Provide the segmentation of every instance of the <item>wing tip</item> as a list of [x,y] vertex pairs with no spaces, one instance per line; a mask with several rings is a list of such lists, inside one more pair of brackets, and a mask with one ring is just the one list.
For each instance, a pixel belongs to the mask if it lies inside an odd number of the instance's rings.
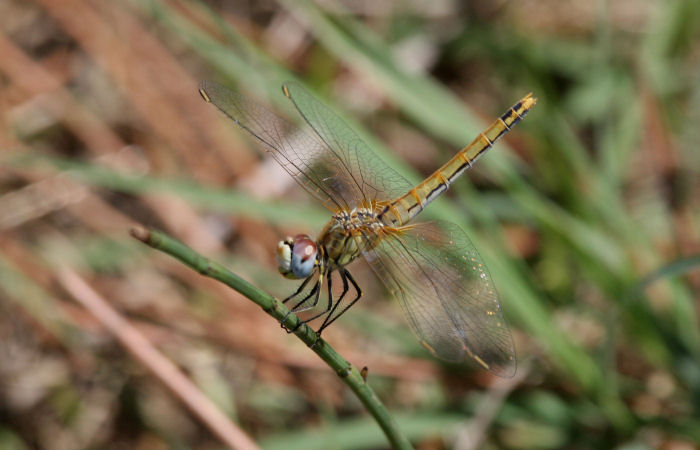
[[209,96],[204,88],[200,87],[199,89],[199,93],[205,102],[210,103],[211,103],[211,100]]
[[283,95],[289,99],[291,99],[291,95],[289,91],[289,82],[284,82],[281,87],[282,89]]
[[213,88],[217,86],[217,83],[209,80],[201,80],[198,85],[198,90],[201,97],[208,103],[212,103],[211,96],[210,98],[209,92]]
[[517,369],[517,362],[515,357],[511,356],[511,360],[506,362],[491,366],[488,370],[494,374],[500,377],[505,378],[512,378],[515,376]]
[[[513,353],[509,353],[506,358],[500,358],[496,359],[490,364],[480,357],[467,349],[467,354],[483,368],[496,375],[503,378],[513,378],[517,369],[517,361],[515,356]],[[500,355],[504,357],[507,355]]]

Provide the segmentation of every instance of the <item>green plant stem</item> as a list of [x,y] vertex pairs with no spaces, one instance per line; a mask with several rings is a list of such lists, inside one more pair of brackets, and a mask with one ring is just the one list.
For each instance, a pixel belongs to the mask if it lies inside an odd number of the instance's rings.
[[301,324],[301,320],[280,301],[244,280],[221,265],[202,256],[182,243],[159,231],[136,227],[131,230],[132,236],[150,246],[172,256],[203,275],[218,280],[242,294],[258,305],[287,329],[294,330],[294,334],[311,348],[322,360],[326,362],[357,396],[377,422],[395,449],[412,449],[411,444],[399,430],[396,423],[380,400],[363,378],[360,372],[339,354],[309,326]]

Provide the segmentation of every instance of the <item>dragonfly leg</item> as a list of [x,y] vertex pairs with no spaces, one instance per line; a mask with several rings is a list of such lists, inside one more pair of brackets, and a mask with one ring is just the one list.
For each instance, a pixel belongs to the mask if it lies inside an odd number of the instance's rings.
[[[308,319],[303,322],[307,323],[310,322],[323,315],[328,313],[331,309],[332,303],[332,271],[329,271],[327,275],[328,283],[328,301],[327,308],[323,311]],[[317,333],[314,341],[310,347],[311,349],[315,348],[320,338],[320,333]],[[344,285],[344,291],[339,299],[340,300],[347,290],[347,281],[343,277]]]
[[[310,322],[324,315],[328,314],[332,307],[334,303],[333,303],[331,287],[331,271],[328,274],[328,303],[326,309],[309,318],[304,322]],[[341,272],[341,278],[343,281],[343,291],[339,297],[337,301],[341,301],[344,296],[348,290],[348,284],[347,280],[343,277]]]
[[[307,302],[311,297],[315,295],[315,303],[317,302],[320,291],[320,286],[322,283],[322,276],[319,276],[319,278],[310,292],[301,300],[292,307],[290,309],[280,322],[282,328],[289,333],[294,332],[303,322],[300,321],[298,325],[293,329],[289,329],[284,325],[290,314],[295,313],[306,308],[300,309],[300,306]],[[297,296],[314,276],[312,275],[305,280],[295,294],[294,294],[283,301],[283,303]]]
[[[314,308],[318,303],[319,299],[322,289],[324,274],[320,274],[318,279],[311,293],[300,302],[295,305],[290,311],[290,313],[293,312],[303,311]],[[295,331],[303,324],[307,324],[310,320],[308,319],[306,320],[300,320],[296,326],[291,330],[287,331],[290,333]],[[311,305],[298,309],[298,307],[307,301],[312,295],[314,295],[314,299]]]
[[[303,299],[299,301],[290,308],[290,312],[294,312],[294,313],[302,311],[314,306],[318,299],[319,294],[321,290],[322,280],[323,276],[319,276],[319,278],[314,285],[312,289]],[[302,306],[313,297],[315,302],[310,306]]]
[[306,286],[311,279],[312,277],[310,276],[305,279],[294,293],[283,300],[282,299],[282,303],[286,303],[290,300],[298,295]]
[[345,306],[336,314],[335,313],[339,306],[343,297],[347,291],[347,281],[345,281],[345,290],[343,294],[334,305],[330,312],[326,317],[318,331],[318,335],[327,327],[343,314],[361,298],[362,294],[362,290],[346,268],[340,268],[341,278],[349,280],[355,289],[357,295],[349,304]]
[[[322,272],[319,274],[319,278],[317,282],[318,289],[316,292],[313,303],[311,305],[304,307],[304,310],[312,309],[316,307],[318,304],[320,296],[322,289],[323,279],[326,274]],[[329,288],[330,290],[330,272],[328,272],[328,276]],[[308,320],[303,320],[304,323],[308,322]]]

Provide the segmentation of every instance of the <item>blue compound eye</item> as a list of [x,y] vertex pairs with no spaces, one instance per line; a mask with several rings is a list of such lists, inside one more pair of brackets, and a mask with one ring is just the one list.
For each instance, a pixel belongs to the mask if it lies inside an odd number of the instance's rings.
[[294,244],[292,248],[290,269],[293,275],[299,279],[308,277],[312,272],[315,266],[317,253],[317,248],[315,243],[308,235],[299,235],[294,238]]
[[298,279],[307,278],[312,272],[316,264],[317,251],[317,247],[314,241],[307,235],[298,235],[293,238],[290,237],[278,243],[276,252],[276,256],[279,272],[287,278],[294,279]]

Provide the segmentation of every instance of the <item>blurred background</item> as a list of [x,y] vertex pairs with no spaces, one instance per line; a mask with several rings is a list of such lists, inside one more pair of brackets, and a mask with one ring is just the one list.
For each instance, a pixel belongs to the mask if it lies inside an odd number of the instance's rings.
[[129,227],[141,224],[161,229],[282,299],[297,286],[277,274],[273,250],[278,239],[291,234],[320,232],[329,215],[270,158],[196,92],[199,79],[214,79],[298,121],[280,89],[282,81],[298,80],[341,115],[385,160],[412,181],[419,181],[474,138],[483,127],[531,90],[540,99],[534,111],[420,216],[453,220],[469,233],[491,271],[516,342],[520,369],[513,379],[499,379],[473,365],[448,365],[431,357],[412,336],[400,312],[363,261],[351,266],[367,295],[323,336],[354,365],[369,368],[368,380],[418,449],[537,448],[691,449],[700,444],[700,269],[700,1],[577,0],[471,1],[188,1],[2,0],[0,8],[0,448],[224,448],[223,444],[85,308],[74,288],[77,274],[264,449],[385,449],[388,442],[354,396],[312,352],[247,299],[128,237]]

